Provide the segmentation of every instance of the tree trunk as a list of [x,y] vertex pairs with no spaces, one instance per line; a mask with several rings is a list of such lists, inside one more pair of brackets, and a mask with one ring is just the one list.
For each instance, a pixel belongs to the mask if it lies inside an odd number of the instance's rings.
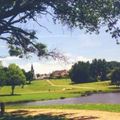
[[11,94],[12,95],[14,95],[14,92],[15,86],[11,86],[12,91]]
[[5,103],[0,103],[0,116],[3,116],[5,112]]

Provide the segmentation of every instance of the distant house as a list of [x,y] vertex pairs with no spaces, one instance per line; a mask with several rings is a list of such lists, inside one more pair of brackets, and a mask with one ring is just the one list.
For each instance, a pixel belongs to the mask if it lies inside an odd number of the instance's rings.
[[67,70],[56,70],[58,71],[53,71],[50,76],[52,78],[58,78],[67,77],[69,75]]
[[38,74],[36,75],[38,80],[47,79],[49,79],[50,75],[51,74]]

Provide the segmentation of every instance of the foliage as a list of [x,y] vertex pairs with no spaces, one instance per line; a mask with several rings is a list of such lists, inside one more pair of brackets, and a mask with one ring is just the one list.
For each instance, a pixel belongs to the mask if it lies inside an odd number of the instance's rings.
[[29,83],[30,84],[33,79],[34,76],[32,71],[28,71],[27,73],[26,71],[26,79]]
[[5,69],[1,69],[0,67],[0,87],[4,86],[5,84],[6,78],[6,74],[4,70]]
[[107,73],[107,63],[105,59],[101,60],[101,59],[96,60],[98,59],[94,59],[91,64],[90,67],[90,73],[93,78],[100,80],[106,80],[107,79],[107,75],[106,77]]
[[[120,65],[120,62],[113,61],[109,62],[108,63],[105,59],[101,60],[103,59],[95,59],[91,61],[93,62],[92,63],[88,63],[90,64],[83,62],[79,62],[74,64],[71,69],[70,72],[70,77],[72,81],[76,83],[85,82],[99,81],[110,80],[113,72],[115,69],[119,69]],[[83,79],[81,82],[80,78],[81,79]],[[84,75],[85,77],[84,76],[84,80],[83,77]]]
[[6,84],[10,86],[11,86],[12,92],[11,94],[13,95],[14,93],[15,86],[20,85],[24,85],[26,80],[25,76],[22,71],[18,66],[14,64],[10,64],[8,68],[7,77],[7,79]]
[[118,68],[120,68],[120,62],[114,61],[109,61],[111,62],[107,62],[108,72],[109,70],[109,72],[114,70]]
[[111,78],[112,79],[111,83],[116,85],[119,86],[120,86],[120,69],[117,69],[113,71]]
[[71,70],[70,71],[70,76],[71,80],[75,83],[81,83],[93,81],[92,80],[90,76],[90,66],[89,62],[85,63],[83,62],[79,62],[73,65]]
[[100,28],[105,25],[107,26],[106,31],[106,32],[110,32],[113,38],[119,39],[120,35],[119,21],[120,17],[120,1],[118,0],[65,0],[64,1],[58,0],[1,0],[0,5],[0,39],[5,41],[8,43],[9,47],[9,51],[10,55],[15,55],[21,57],[25,54],[36,53],[39,57],[42,56],[53,56],[53,52],[48,52],[48,51],[45,45],[36,41],[35,39],[37,39],[35,33],[37,33],[33,30],[28,29],[20,27],[19,23],[20,24],[26,25],[28,22],[33,21],[39,24],[39,26],[45,27],[39,23],[36,16],[40,16],[40,17],[48,14],[52,16],[54,22],[59,21],[64,25],[68,25],[70,28],[79,27],[80,29],[84,29],[85,28],[87,32],[94,32],[94,31],[98,33]]
[[5,74],[3,70],[2,62],[0,60],[0,87],[4,85],[5,79]]

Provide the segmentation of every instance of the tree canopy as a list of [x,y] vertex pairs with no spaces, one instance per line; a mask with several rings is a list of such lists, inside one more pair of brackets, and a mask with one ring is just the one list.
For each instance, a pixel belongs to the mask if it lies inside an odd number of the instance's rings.
[[114,84],[119,83],[120,85],[120,62],[112,61],[107,62],[105,59],[93,59],[91,63],[87,62],[82,62],[80,61],[74,64],[71,69],[70,72],[69,77],[70,75],[71,80],[75,83],[81,83],[99,81],[112,80],[110,81]]
[[90,76],[90,66],[89,62],[85,63],[86,62],[79,62],[75,64],[74,64],[71,69],[70,72],[70,77],[72,81],[72,82],[76,83],[80,83],[91,82],[92,80]]
[[90,69],[91,76],[96,79],[105,80],[107,79],[107,74],[108,68],[107,63],[105,59],[101,60],[103,59],[97,59],[99,60],[95,59],[94,59],[91,64]]
[[36,16],[40,16],[48,14],[52,16],[54,22],[59,21],[63,24],[67,25],[71,28],[78,27],[81,29],[85,28],[87,32],[99,32],[99,30],[102,26],[107,25],[106,32],[110,32],[110,33],[114,39],[118,40],[120,36],[119,20],[120,18],[120,1],[118,0],[63,0],[11,0],[1,0],[0,5],[0,39],[6,41],[9,47],[9,51],[10,55],[15,55],[21,57],[25,54],[34,53],[35,53],[39,56],[53,56],[54,52],[49,52],[44,44],[41,43],[36,41],[36,32],[33,30],[28,29],[20,27],[18,24],[25,24],[32,20],[36,22],[41,26],[40,22],[36,19]]

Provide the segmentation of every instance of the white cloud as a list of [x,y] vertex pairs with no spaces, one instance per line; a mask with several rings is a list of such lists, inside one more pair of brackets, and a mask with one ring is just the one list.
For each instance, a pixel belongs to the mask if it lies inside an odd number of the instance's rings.
[[81,56],[78,56],[76,59],[76,61],[85,61],[83,62],[91,61],[93,59]]
[[[47,62],[48,63],[33,62],[34,70],[35,68],[35,73],[42,73],[40,74],[45,73],[51,73],[52,71],[59,70],[67,69],[68,71],[70,69],[71,65],[67,65],[62,63],[59,63],[55,62],[55,64],[53,60],[53,63],[51,60],[51,63]],[[29,62],[28,64],[22,65],[19,66],[27,71],[29,71],[31,69],[31,65]]]
[[62,70],[64,69],[69,70],[73,64],[79,61],[89,61],[92,59],[82,56],[74,56],[68,53],[63,54],[68,58],[68,62],[67,63],[62,61],[48,60],[37,61],[38,62],[31,60],[33,61],[28,60],[24,60],[24,61],[17,57],[10,57],[2,58],[0,59],[2,62],[4,66],[8,66],[9,64],[14,63],[20,66],[21,68],[27,70],[25,71],[29,71],[31,68],[31,64],[33,64],[35,71],[35,73],[51,73],[53,71],[58,70]]
[[0,58],[0,61],[2,61],[2,64],[5,66],[7,66],[11,63],[13,63],[19,60],[19,58],[17,57],[3,57],[5,58]]
[[88,57],[82,56],[74,56],[70,54],[66,54],[68,58],[69,63],[72,64],[77,63],[75,62],[82,61],[87,62],[87,61],[91,62],[92,60],[93,59]]
[[[35,73],[41,73],[39,74],[46,73],[51,73],[52,71],[59,70],[63,70],[64,69],[69,70],[73,64],[79,61],[84,61],[84,62],[88,61],[92,61],[90,60],[92,59],[81,56],[73,56],[70,54],[66,53],[65,55],[69,58],[68,61],[68,63],[61,61],[48,60],[40,62],[34,62],[32,63],[34,67],[35,71]],[[20,64],[20,67],[26,70],[27,71],[29,71],[31,68],[31,63],[26,63],[28,64]]]

